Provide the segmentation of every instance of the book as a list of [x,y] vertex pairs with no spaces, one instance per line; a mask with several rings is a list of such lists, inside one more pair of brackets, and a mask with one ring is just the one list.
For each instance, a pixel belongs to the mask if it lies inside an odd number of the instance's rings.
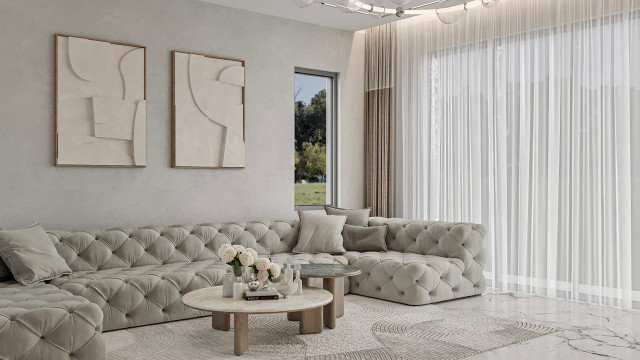
[[277,291],[273,290],[261,290],[253,291],[245,289],[243,293],[243,297],[248,301],[263,300],[275,300],[279,299],[279,295]]

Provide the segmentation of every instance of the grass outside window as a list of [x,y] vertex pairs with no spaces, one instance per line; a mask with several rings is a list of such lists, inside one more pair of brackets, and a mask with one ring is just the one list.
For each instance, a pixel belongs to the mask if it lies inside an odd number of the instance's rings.
[[295,206],[322,206],[326,204],[326,183],[295,183]]

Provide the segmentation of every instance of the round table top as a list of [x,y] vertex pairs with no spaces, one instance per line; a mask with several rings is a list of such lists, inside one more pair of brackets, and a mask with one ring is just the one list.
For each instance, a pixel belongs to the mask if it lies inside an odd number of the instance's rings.
[[183,304],[189,307],[204,311],[228,313],[266,314],[273,313],[294,312],[317,308],[329,304],[333,299],[333,295],[328,291],[321,289],[304,287],[302,295],[291,295],[286,298],[281,298],[277,300],[265,300],[247,301],[243,299],[224,298],[222,295],[222,286],[206,288],[193,291],[188,293],[182,297]]
[[338,264],[301,264],[300,276],[307,278],[324,278],[347,277],[359,275],[361,272],[361,270],[355,267],[346,265]]

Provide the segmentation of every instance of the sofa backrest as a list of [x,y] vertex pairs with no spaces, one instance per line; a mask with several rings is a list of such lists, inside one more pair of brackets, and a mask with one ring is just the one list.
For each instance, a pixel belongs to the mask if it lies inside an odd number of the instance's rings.
[[91,229],[73,232],[55,231],[48,231],[49,236],[54,243],[58,252],[62,256],[73,271],[96,270],[115,268],[127,268],[148,265],[157,265],[180,262],[189,262],[213,259],[219,259],[217,252],[220,246],[225,243],[237,244],[253,248],[261,255],[269,255],[277,253],[290,252],[297,243],[298,235],[298,220],[293,221],[274,221],[232,222],[221,224],[184,225],[168,226],[153,226],[138,228],[125,227],[106,230]]
[[386,218],[374,217],[369,219],[369,226],[388,225],[386,241],[389,250],[445,257],[456,257],[464,260],[465,264],[474,260],[482,261],[484,254],[483,241],[486,231],[483,225],[471,223],[455,223],[436,221],[406,220],[397,218]]

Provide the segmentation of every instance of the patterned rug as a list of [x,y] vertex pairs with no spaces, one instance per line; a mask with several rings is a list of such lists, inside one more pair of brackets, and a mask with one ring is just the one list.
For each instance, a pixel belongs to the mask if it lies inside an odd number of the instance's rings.
[[[445,309],[434,305],[413,307],[359,296],[345,296],[345,316],[339,319],[336,329],[326,329],[320,334],[302,336],[298,334],[298,323],[288,321],[285,314],[249,315],[249,349],[244,356],[254,359],[390,359],[458,359],[552,333],[554,328],[519,321],[490,317],[477,312]],[[194,319],[109,332],[105,333],[108,360],[139,360],[158,359],[187,360],[233,358],[233,330],[225,332],[212,329],[210,317]]]

